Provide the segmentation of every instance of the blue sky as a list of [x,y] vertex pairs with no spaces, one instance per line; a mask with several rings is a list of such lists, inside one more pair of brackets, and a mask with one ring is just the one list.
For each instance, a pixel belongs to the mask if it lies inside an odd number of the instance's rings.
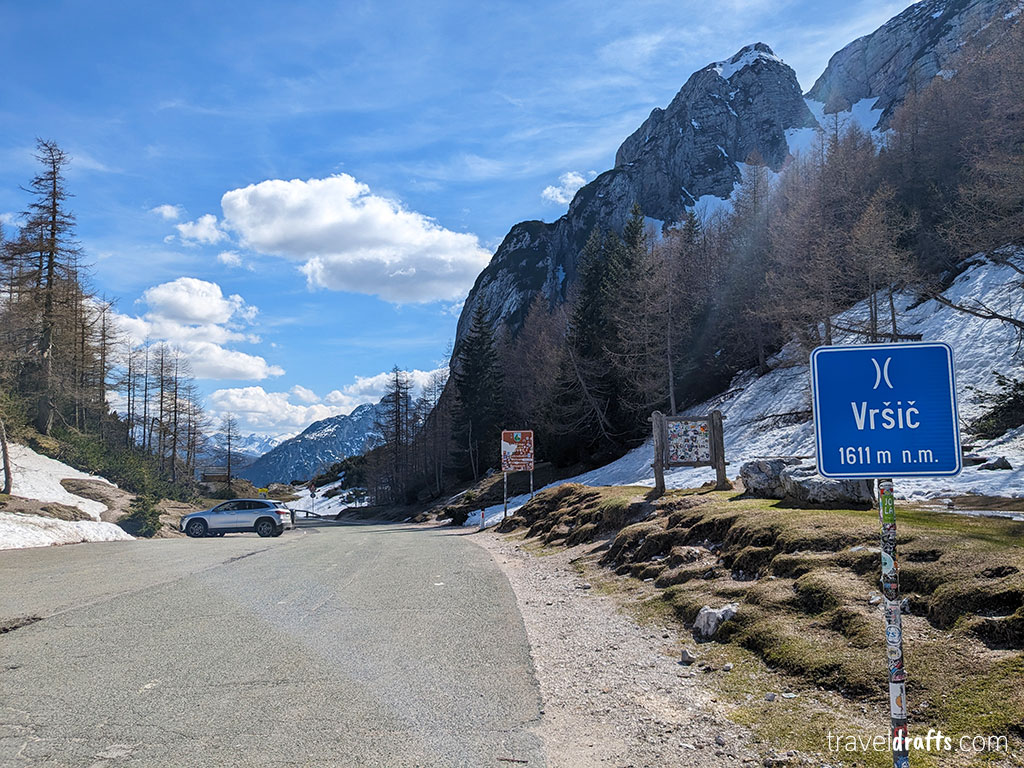
[[613,164],[615,149],[655,106],[665,106],[692,71],[759,40],[770,44],[808,89],[834,51],[901,11],[907,3],[726,0],[722,2],[546,3],[258,2],[242,3],[8,2],[0,6],[0,215],[8,227],[26,206],[35,136],[55,140],[74,157],[68,180],[80,235],[99,292],[116,301],[128,333],[172,340],[190,355],[212,412],[236,411],[245,430],[281,435],[380,395],[380,373],[394,365],[425,372],[445,363],[462,298],[512,223],[561,216],[574,187]]

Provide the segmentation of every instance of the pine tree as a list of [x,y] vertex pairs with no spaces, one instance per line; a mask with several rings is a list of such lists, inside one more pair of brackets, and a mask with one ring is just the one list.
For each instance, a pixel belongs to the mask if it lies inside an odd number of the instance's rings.
[[227,486],[228,495],[231,496],[232,465],[235,450],[239,436],[239,430],[237,418],[234,414],[228,413],[222,418],[221,427],[221,443],[226,455],[226,464]]
[[455,463],[461,472],[477,479],[487,466],[494,466],[498,455],[501,423],[504,413],[502,398],[502,376],[498,361],[493,331],[487,319],[485,309],[481,301],[475,309],[471,325],[457,354],[453,375],[456,397],[453,431],[455,442]]
[[36,282],[41,300],[37,342],[37,399],[35,425],[39,432],[49,435],[58,406],[59,384],[54,366],[55,346],[59,332],[59,294],[62,281],[77,282],[76,270],[79,250],[74,234],[75,218],[67,208],[68,194],[63,175],[71,158],[53,142],[39,139],[35,159],[42,164],[43,170],[30,181],[29,190],[34,197],[26,214],[26,230],[31,233],[37,261]]

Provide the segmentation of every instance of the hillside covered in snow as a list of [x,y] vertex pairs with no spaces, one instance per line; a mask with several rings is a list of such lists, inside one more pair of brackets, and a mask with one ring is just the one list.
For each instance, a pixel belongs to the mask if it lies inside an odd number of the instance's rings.
[[[771,370],[763,376],[749,370],[738,375],[725,392],[680,414],[701,417],[718,408],[724,414],[724,438],[730,477],[736,477],[743,462],[772,457],[804,457],[812,465],[815,454],[808,351],[792,343],[770,360]],[[977,403],[975,391],[992,392],[996,389],[995,371],[1012,376],[1024,360],[1024,354],[1016,330],[1001,321],[983,319],[948,307],[933,299],[915,304],[913,295],[900,296],[898,324],[900,334],[920,334],[923,341],[946,341],[954,350],[957,395],[962,436],[970,422],[982,414],[983,407]],[[978,465],[966,466],[958,477],[897,480],[896,497],[914,500],[965,494],[1024,497],[1024,426],[991,441],[972,441],[975,454],[991,458],[1006,457],[1011,470],[981,470]],[[1024,281],[1015,267],[978,257],[942,295],[951,303],[976,307],[982,306],[1024,321]],[[609,465],[548,486],[574,482],[589,485],[654,485],[652,444],[650,440]],[[694,488],[715,479],[714,468],[677,468],[666,472],[667,488]],[[866,301],[835,317],[837,326],[852,328],[865,325],[868,310]],[[500,521],[504,509],[499,505],[487,509],[487,525]],[[863,338],[839,334],[834,343],[863,343]],[[1009,255],[1018,265],[1024,265],[1024,248]],[[510,512],[529,498],[523,495],[510,501]],[[467,520],[467,525],[480,525],[478,515]]]

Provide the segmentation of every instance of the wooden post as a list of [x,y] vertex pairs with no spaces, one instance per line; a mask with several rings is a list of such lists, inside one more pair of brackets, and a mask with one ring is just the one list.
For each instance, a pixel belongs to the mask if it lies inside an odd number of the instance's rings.
[[3,420],[0,418],[0,453],[2,453],[3,479],[3,484],[0,488],[0,492],[7,494],[12,494],[12,474],[7,437]]
[[655,477],[655,490],[656,496],[662,496],[665,492],[664,466],[665,458],[665,444],[667,429],[665,415],[656,410],[652,415],[653,442],[654,450],[654,460],[653,465]]
[[711,448],[712,460],[716,469],[716,490],[730,490],[732,486],[727,477],[724,444],[723,417],[721,411],[716,409],[710,414],[711,440]]

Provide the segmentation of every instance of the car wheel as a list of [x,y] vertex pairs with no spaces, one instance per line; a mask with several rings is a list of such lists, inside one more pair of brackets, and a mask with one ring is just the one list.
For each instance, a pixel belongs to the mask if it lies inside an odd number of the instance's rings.
[[274,535],[275,529],[273,522],[267,519],[260,519],[255,526],[255,530],[260,537],[270,537]]
[[282,528],[278,530],[273,533],[273,537],[277,537],[282,535],[284,531],[284,530],[283,526]]
[[207,531],[207,525],[205,521],[201,519],[196,519],[189,522],[186,527],[186,534],[191,537],[197,538],[205,536]]

